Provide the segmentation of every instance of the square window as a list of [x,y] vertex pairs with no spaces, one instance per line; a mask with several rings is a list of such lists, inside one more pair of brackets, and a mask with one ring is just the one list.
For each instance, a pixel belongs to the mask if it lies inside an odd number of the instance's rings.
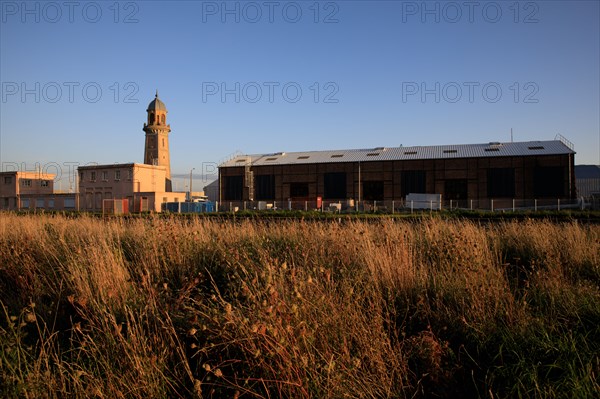
[[512,198],[515,194],[515,168],[493,168],[487,170],[487,189],[488,197],[493,198]]
[[255,199],[260,200],[271,200],[275,199],[275,175],[258,175],[255,179]]
[[27,187],[31,187],[31,183],[32,183],[31,179],[23,179],[22,181],[21,179],[22,185],[22,186]]
[[40,182],[41,186],[42,187],[49,187],[49,180],[43,180]]
[[224,176],[224,187],[223,192],[224,196],[224,200],[231,201],[237,201],[242,200],[243,196],[244,182],[244,176]]
[[419,170],[409,170],[401,172],[401,191],[403,196],[413,193],[426,193],[426,175],[425,171]]
[[384,201],[384,181],[364,181],[362,184],[362,199],[368,201]]
[[290,197],[293,199],[303,198],[308,198],[309,194],[309,187],[308,183],[291,183],[290,186]]
[[342,172],[333,172],[331,173],[324,173],[324,192],[323,199],[347,199],[347,183],[346,173]]
[[12,176],[5,176],[4,179],[4,184],[12,184]]

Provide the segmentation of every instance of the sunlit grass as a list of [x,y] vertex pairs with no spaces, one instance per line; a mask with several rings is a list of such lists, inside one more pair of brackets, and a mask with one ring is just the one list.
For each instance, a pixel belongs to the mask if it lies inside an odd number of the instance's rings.
[[0,392],[7,397],[97,397],[101,398],[196,397],[378,398],[452,397],[594,397],[600,389],[600,227],[543,221],[499,222],[483,225],[472,221],[428,219],[420,220],[276,221],[158,218],[101,220],[85,217],[20,216],[0,213]]

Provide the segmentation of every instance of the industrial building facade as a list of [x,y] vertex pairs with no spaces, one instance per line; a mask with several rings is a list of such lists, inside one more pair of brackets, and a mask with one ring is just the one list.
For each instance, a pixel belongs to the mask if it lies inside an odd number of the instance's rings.
[[410,193],[441,194],[444,202],[452,200],[458,206],[466,207],[475,200],[477,208],[487,208],[492,200],[522,201],[540,199],[572,199],[576,197],[574,173],[574,152],[567,143],[560,140],[546,141],[414,147],[377,148],[358,150],[300,152],[239,156],[219,165],[220,202],[273,201],[285,204],[313,201],[318,198],[330,202],[385,202],[394,201],[401,203]]

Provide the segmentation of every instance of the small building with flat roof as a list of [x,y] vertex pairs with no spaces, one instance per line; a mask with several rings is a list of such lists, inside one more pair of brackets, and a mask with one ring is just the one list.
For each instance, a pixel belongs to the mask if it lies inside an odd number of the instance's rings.
[[148,211],[161,212],[161,203],[185,201],[186,193],[165,191],[166,185],[166,167],[135,163],[85,166],[78,168],[80,204],[80,210],[87,211],[103,211],[103,200],[126,199],[129,203],[129,210],[133,212]]

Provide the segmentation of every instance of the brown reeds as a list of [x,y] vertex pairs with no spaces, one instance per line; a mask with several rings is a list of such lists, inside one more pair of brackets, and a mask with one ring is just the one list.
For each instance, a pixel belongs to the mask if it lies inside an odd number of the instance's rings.
[[0,214],[0,391],[4,397],[87,397],[110,398],[186,397],[387,398],[422,397],[592,397],[599,391],[600,353],[600,230],[597,226],[543,221],[499,222],[483,225],[470,221],[430,219],[407,222],[386,219],[370,221],[229,221],[151,217],[146,218],[101,220],[84,216],[76,217]]

